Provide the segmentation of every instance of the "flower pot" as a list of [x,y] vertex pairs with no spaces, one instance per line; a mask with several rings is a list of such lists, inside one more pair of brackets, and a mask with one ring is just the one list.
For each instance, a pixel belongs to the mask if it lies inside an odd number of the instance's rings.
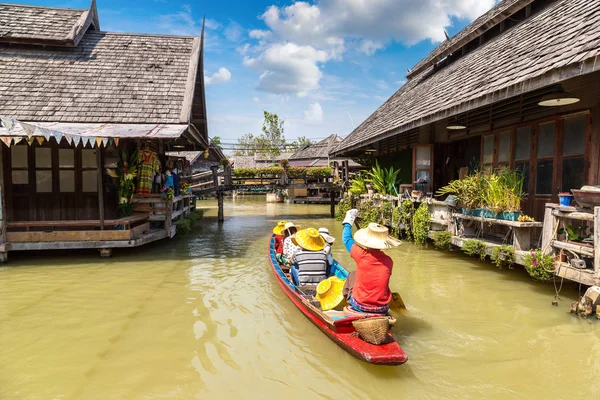
[[571,206],[573,195],[569,194],[559,194],[559,202],[561,206]]
[[511,221],[518,221],[519,215],[520,217],[520,212],[512,211],[506,211],[497,215],[498,220],[499,219]]
[[497,214],[491,210],[487,209],[483,209],[481,212],[481,216],[485,218],[490,218],[495,219]]

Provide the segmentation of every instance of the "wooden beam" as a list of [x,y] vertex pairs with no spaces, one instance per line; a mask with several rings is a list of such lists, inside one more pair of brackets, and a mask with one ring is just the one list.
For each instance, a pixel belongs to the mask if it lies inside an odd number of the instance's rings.
[[335,199],[336,193],[333,191],[331,191],[330,194],[330,214],[331,218],[334,218],[335,216]]
[[[6,194],[4,182],[4,170],[3,166],[4,162],[3,157],[5,149],[3,147],[0,151],[0,245],[4,246],[4,244],[6,241],[6,214],[7,214],[5,198]],[[4,250],[0,254],[0,262],[5,262],[7,258],[7,254]]]
[[595,219],[594,224],[594,269],[596,278],[600,280],[600,207],[595,207],[594,210]]
[[100,230],[104,230],[104,201],[103,178],[103,171],[102,162],[101,149],[99,146],[96,150],[97,177],[97,182],[98,202],[99,212]]

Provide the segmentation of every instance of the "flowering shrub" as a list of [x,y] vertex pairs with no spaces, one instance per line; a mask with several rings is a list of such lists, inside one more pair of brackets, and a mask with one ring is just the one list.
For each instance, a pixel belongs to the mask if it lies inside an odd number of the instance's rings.
[[283,172],[283,168],[279,166],[270,166],[272,167],[267,167],[257,168],[255,173],[259,176],[266,176],[279,177]]
[[302,167],[290,166],[287,171],[288,177],[292,179],[297,178],[311,178],[315,179],[320,178],[327,178],[332,176],[333,172],[330,167]]
[[524,259],[524,265],[529,275],[536,280],[543,281],[549,281],[554,277],[555,267],[554,262],[557,260],[551,255],[544,255],[541,249],[537,249],[527,254]]

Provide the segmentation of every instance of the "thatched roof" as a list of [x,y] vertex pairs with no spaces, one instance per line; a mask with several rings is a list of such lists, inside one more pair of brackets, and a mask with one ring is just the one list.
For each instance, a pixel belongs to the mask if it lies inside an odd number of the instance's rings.
[[[149,125],[159,127],[170,126],[185,131],[189,141],[204,146],[208,144],[204,98],[202,46],[203,37],[194,37],[100,32],[96,30],[97,23],[95,3],[87,10],[78,10],[0,4],[0,22],[11,20],[5,35],[0,37],[0,115],[20,121],[35,123],[60,123],[65,128],[86,129],[101,133],[110,124],[115,137],[119,136],[118,131],[134,131],[133,126]],[[41,39],[61,41],[82,26],[81,39],[70,47],[40,46]],[[83,19],[96,22],[80,24]],[[140,127],[138,134],[147,130]]]
[[264,156],[258,153],[254,155],[250,156],[235,156],[229,157],[233,168],[254,168],[267,167],[277,163],[282,160],[289,160],[293,153],[287,152],[283,152],[278,156],[274,157],[270,156]]
[[0,3],[0,43],[21,43],[60,46],[77,46],[82,36],[91,26],[96,30],[100,29],[94,0],[90,9],[74,9],[30,6]]
[[[334,154],[345,154],[392,135],[397,135],[430,123],[563,81],[570,78],[600,70],[600,14],[597,0],[559,0],[549,3],[546,7],[481,45],[477,45],[478,38],[473,38],[474,32],[479,34],[498,20],[498,11],[505,18],[507,14],[527,5],[530,1],[504,0],[498,4],[492,13],[488,13],[461,32],[449,43],[443,43],[424,60],[417,64],[409,77],[409,81],[358,127],[335,149]],[[453,55],[432,67],[433,62],[451,53]],[[459,47],[465,41],[461,37],[472,38],[466,47]],[[511,18],[510,24],[517,23]]]

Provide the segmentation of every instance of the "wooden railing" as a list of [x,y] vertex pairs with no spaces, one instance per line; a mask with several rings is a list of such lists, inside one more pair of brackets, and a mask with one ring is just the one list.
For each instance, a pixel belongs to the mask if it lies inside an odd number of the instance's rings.
[[149,194],[145,195],[135,195],[132,201],[135,204],[133,213],[147,215],[150,222],[164,222],[164,229],[168,231],[171,238],[175,233],[173,222],[182,217],[188,216],[191,211],[195,209],[195,195],[188,194],[176,196],[171,199],[165,199],[163,194]]

